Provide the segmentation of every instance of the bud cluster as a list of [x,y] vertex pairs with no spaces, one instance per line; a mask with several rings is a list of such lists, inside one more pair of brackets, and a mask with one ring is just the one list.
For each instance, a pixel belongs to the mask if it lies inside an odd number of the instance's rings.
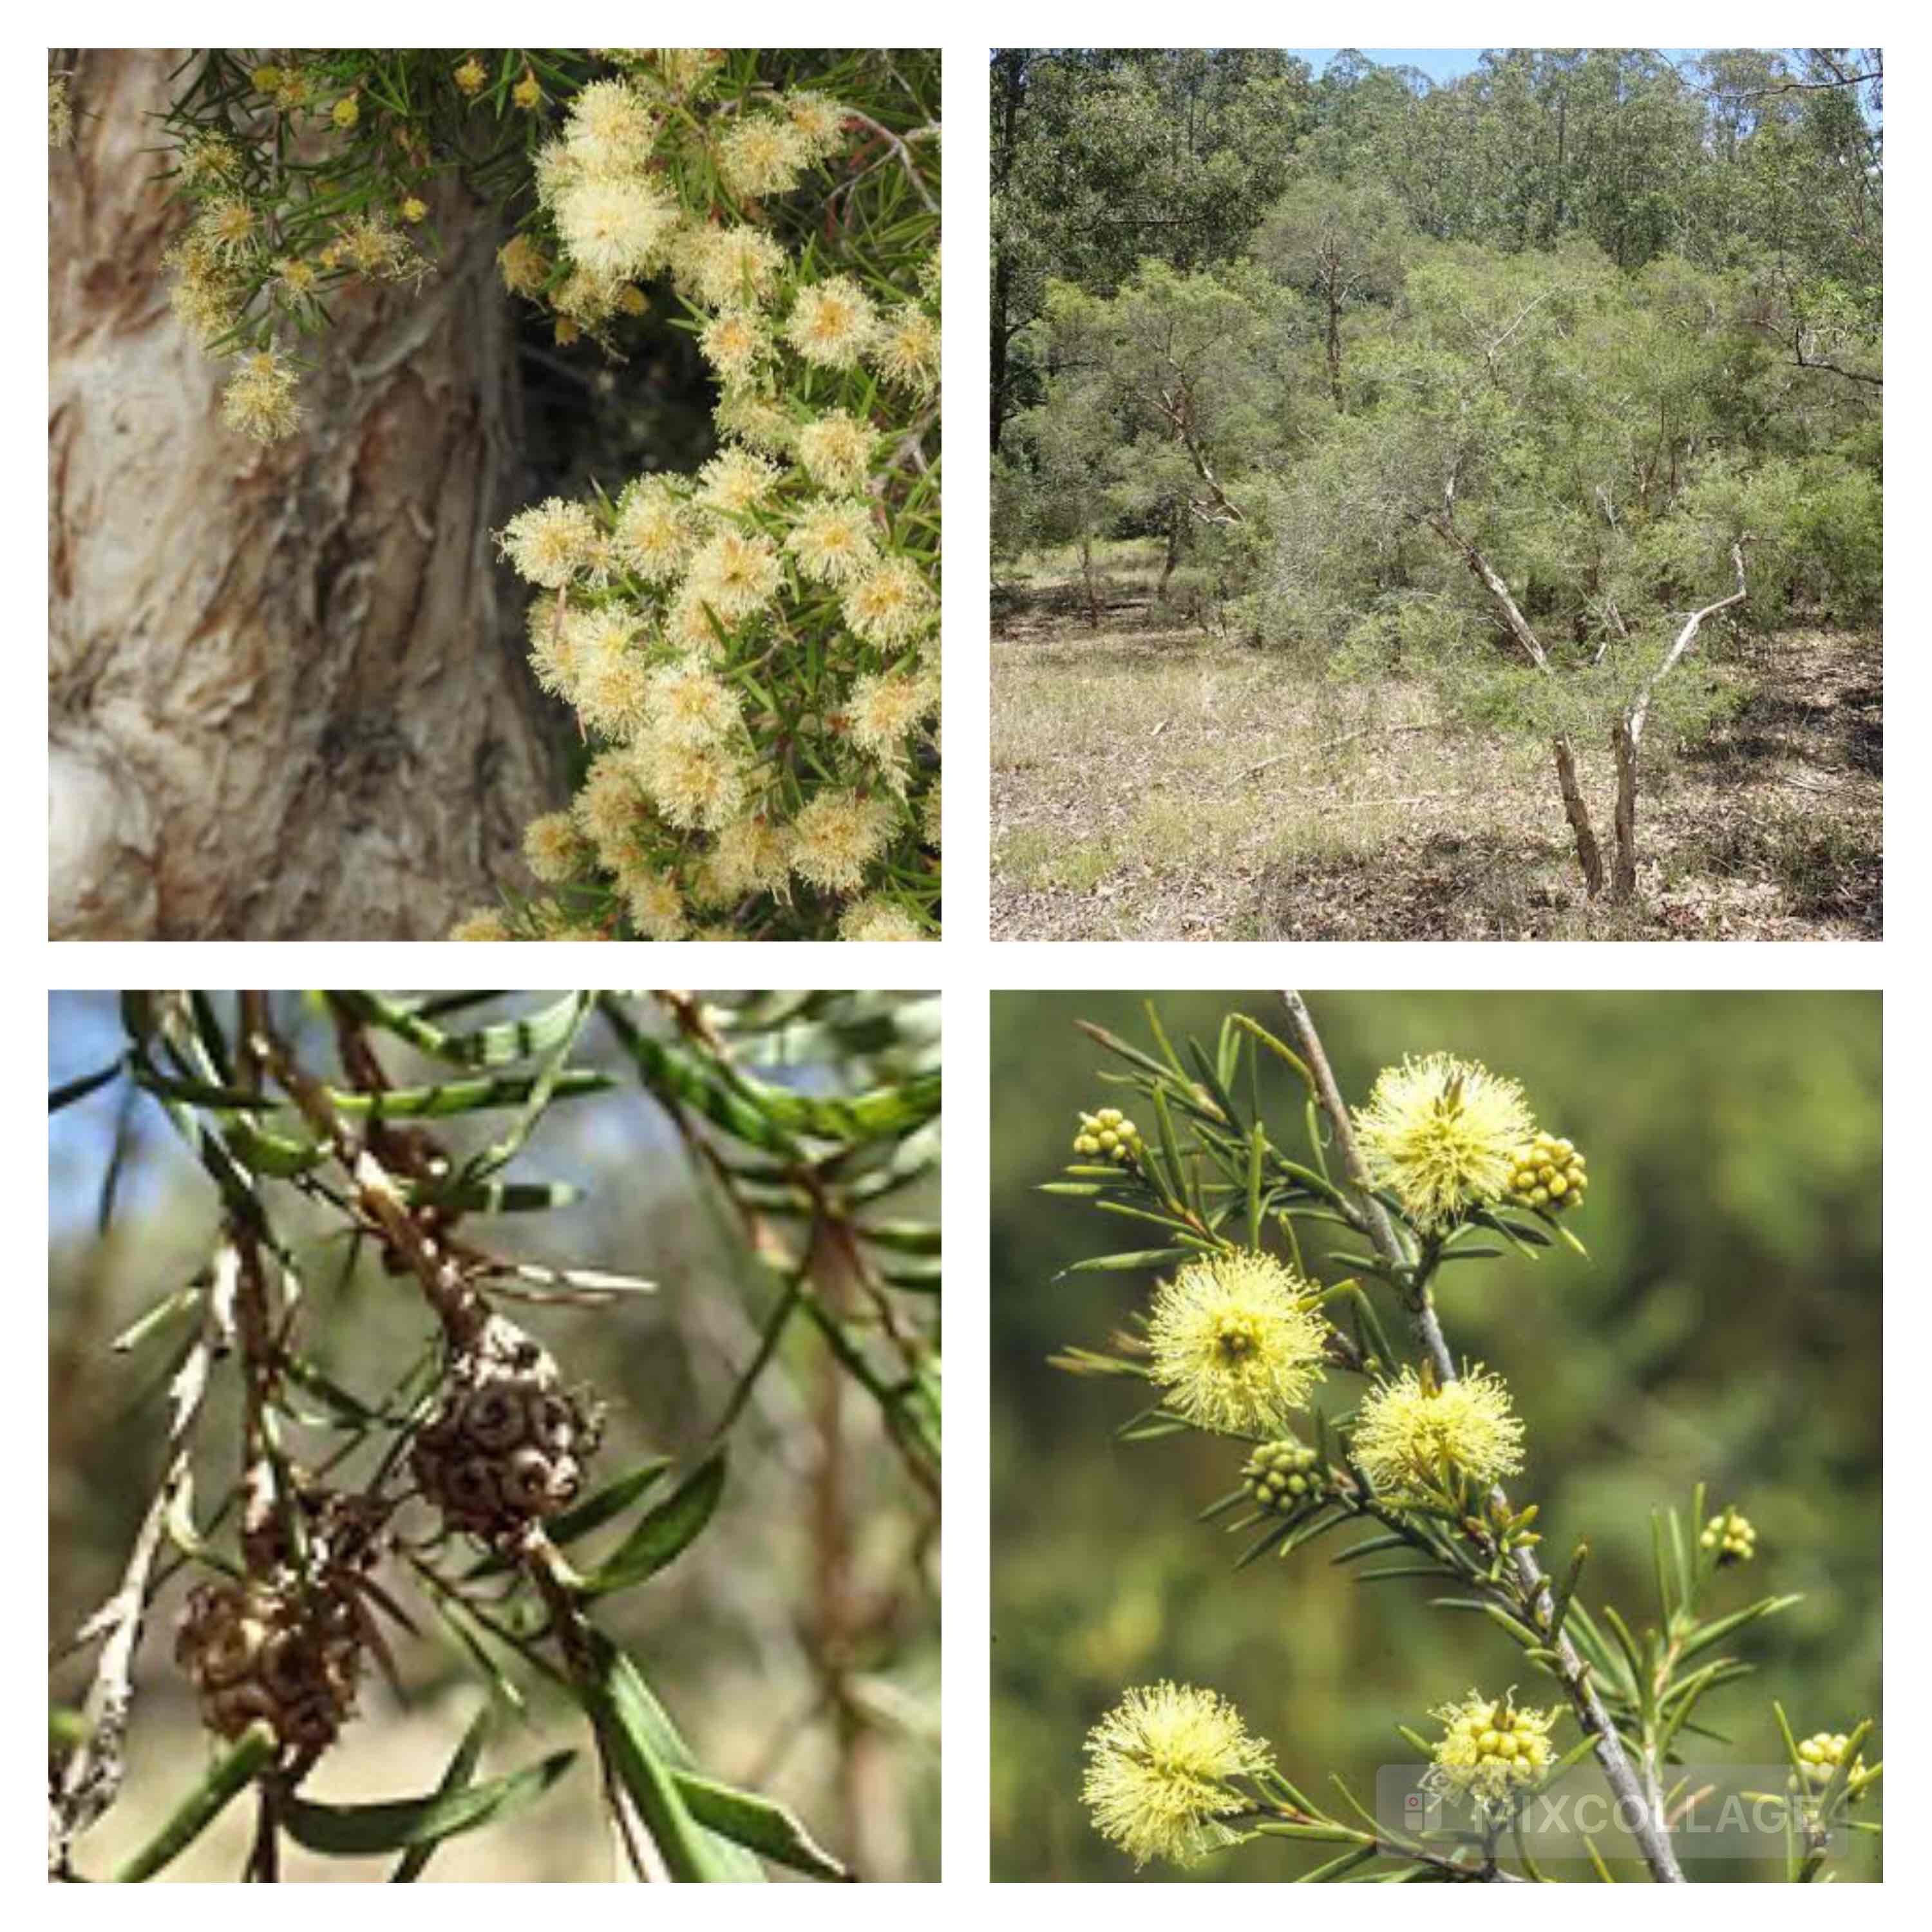
[[1259,1445],[1250,1456],[1242,1472],[1242,1486],[1257,1507],[1277,1514],[1290,1514],[1312,1498],[1322,1493],[1326,1487],[1316,1452],[1291,1436]]
[[1091,1114],[1083,1112],[1080,1115],[1081,1130],[1072,1143],[1075,1154],[1089,1158],[1102,1158],[1121,1166],[1138,1163],[1144,1144],[1136,1124],[1110,1106]]
[[1699,1538],[1702,1549],[1716,1551],[1718,1564],[1722,1567],[1750,1561],[1755,1555],[1756,1531],[1749,1521],[1733,1507],[1711,1517]]
[[1516,1204],[1552,1214],[1581,1203],[1588,1184],[1584,1158],[1570,1141],[1540,1131],[1513,1156],[1508,1186],[1508,1198]]

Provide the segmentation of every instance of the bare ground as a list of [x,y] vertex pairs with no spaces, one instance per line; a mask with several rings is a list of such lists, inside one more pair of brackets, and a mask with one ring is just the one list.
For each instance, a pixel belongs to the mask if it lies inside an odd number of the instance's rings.
[[[1391,678],[1348,684],[1295,676],[1279,658],[1160,619],[1143,575],[1113,577],[1096,631],[1072,585],[1033,583],[995,597],[992,778],[992,937],[1001,940],[1877,939],[1882,922],[1882,645],[1876,633],[1809,629],[1722,646],[1697,668],[1737,689],[1739,707],[1696,743],[1646,745],[1638,903],[1620,910],[1586,898],[1544,743],[1446,719],[1428,687]],[[1583,789],[1606,842],[1614,781],[1607,742],[1578,746]]]

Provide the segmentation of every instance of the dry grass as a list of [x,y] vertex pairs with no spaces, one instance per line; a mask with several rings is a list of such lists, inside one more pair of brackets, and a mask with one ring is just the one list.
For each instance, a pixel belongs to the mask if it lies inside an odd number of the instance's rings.
[[[1153,607],[1154,566],[1130,550],[1108,557],[1100,629],[1090,627],[1076,573],[1044,560],[1004,581],[996,592],[992,736],[992,929],[996,939],[1877,938],[1881,922],[1881,650],[1874,634],[1807,631],[1738,648],[1708,669],[1738,690],[1739,708],[1695,746],[1647,747],[1639,904],[1619,911],[1586,898],[1545,747],[1534,738],[1447,721],[1429,688],[1392,679],[1342,685],[1297,675],[1280,658],[1225,643]],[[1613,782],[1607,745],[1579,746],[1584,789],[1605,838]]]

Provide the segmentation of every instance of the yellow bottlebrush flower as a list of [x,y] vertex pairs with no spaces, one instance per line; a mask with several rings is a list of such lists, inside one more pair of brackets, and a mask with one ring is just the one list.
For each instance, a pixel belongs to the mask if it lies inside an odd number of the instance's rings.
[[252,85],[257,92],[266,95],[273,94],[284,83],[284,70],[276,64],[265,64],[254,70],[250,76]]
[[766,458],[746,450],[729,448],[708,460],[699,471],[697,501],[704,508],[732,514],[748,511],[764,500],[780,478],[778,466]]
[[806,142],[794,124],[768,115],[755,113],[746,116],[724,136],[718,152],[718,170],[722,179],[734,194],[743,196],[760,196],[785,193],[794,186],[812,158]]
[[656,940],[672,941],[686,936],[688,922],[683,895],[676,878],[662,874],[634,880],[627,889],[626,904],[633,926],[644,937]]
[[690,596],[710,608],[728,627],[764,606],[777,593],[784,578],[775,544],[766,537],[727,529],[712,538],[692,559],[686,584]]
[[601,280],[616,284],[636,277],[650,268],[678,218],[677,205],[656,186],[639,178],[590,176],[574,182],[560,192],[554,205],[558,230],[572,259]]
[[542,104],[544,97],[542,86],[532,73],[527,70],[512,91],[512,100],[518,108],[532,112]]
[[486,70],[474,56],[470,56],[453,70],[452,78],[456,86],[464,95],[474,96],[482,90],[487,80]]
[[418,196],[410,196],[405,198],[400,205],[399,213],[402,220],[407,224],[413,224],[420,223],[428,213],[428,204]]
[[724,52],[714,49],[681,48],[650,50],[663,86],[673,94],[688,97],[700,91],[714,78],[724,64]]
[[845,708],[854,744],[881,764],[896,764],[902,759],[904,737],[935,705],[938,695],[931,680],[916,671],[898,670],[866,674],[855,682]]
[[1380,1383],[1361,1402],[1351,1440],[1354,1460],[1379,1491],[1395,1496],[1416,1489],[1442,1487],[1446,1466],[1459,1470],[1480,1487],[1521,1469],[1523,1430],[1503,1381],[1478,1365],[1458,1380],[1435,1388],[1407,1367],[1394,1381]]
[[877,796],[863,797],[852,791],[820,792],[802,809],[792,827],[791,867],[800,877],[830,892],[855,892],[863,884],[866,870],[884,850],[896,816],[891,802]]
[[871,507],[862,501],[815,503],[804,509],[786,539],[785,548],[796,559],[800,574],[810,581],[838,585],[848,584],[868,573],[877,562]]
[[796,432],[796,445],[799,460],[814,482],[825,490],[842,494],[856,493],[862,488],[870,470],[878,438],[872,428],[843,409],[835,409],[802,425]]
[[927,941],[934,937],[920,921],[902,907],[890,901],[873,898],[860,902],[848,908],[840,920],[838,932],[842,940],[867,943],[899,943]]
[[564,191],[586,178],[580,159],[561,140],[547,142],[536,154],[532,166],[538,202],[543,207],[553,208]]
[[232,179],[239,164],[239,153],[233,142],[220,134],[202,130],[189,136],[178,150],[176,158],[178,175],[184,185],[196,186]]
[[494,909],[482,908],[472,910],[454,924],[447,935],[449,940],[458,942],[494,942],[506,940],[512,937],[500,914]]
[[717,309],[756,305],[770,298],[786,262],[783,250],[776,240],[764,231],[742,224],[688,230],[676,261],[680,282],[701,305]]
[[342,230],[335,238],[340,259],[364,276],[398,280],[424,266],[407,238],[385,218],[372,214],[361,218]]
[[929,394],[938,386],[941,368],[941,337],[939,323],[920,309],[907,306],[885,317],[872,353],[874,362],[887,380],[922,395]]
[[1734,1506],[1712,1517],[1700,1534],[1700,1547],[1715,1552],[1718,1564],[1726,1567],[1750,1560],[1754,1557],[1756,1534],[1753,1526]]
[[1265,1253],[1238,1252],[1201,1258],[1183,1265],[1173,1279],[1156,1287],[1148,1322],[1151,1378],[1163,1389],[1165,1408],[1197,1426],[1216,1432],[1272,1434],[1280,1430],[1323,1376],[1324,1346],[1329,1330],[1318,1309],[1313,1285]]
[[296,398],[296,374],[277,350],[269,350],[243,356],[223,394],[221,416],[227,426],[266,444],[286,437],[298,428],[303,412]]
[[553,590],[563,588],[592,561],[598,545],[599,533],[594,515],[586,506],[554,497],[514,517],[499,538],[500,548],[525,581]]
[[699,346],[706,359],[728,380],[742,380],[771,356],[772,346],[770,335],[754,317],[741,310],[725,310],[713,316],[699,334]]
[[1462,1702],[1439,1708],[1431,1714],[1445,1726],[1445,1735],[1435,1748],[1433,1767],[1426,1780],[1430,1788],[1468,1798],[1478,1812],[1491,1817],[1508,1814],[1549,1771],[1556,1756],[1548,1734],[1562,1713],[1560,1708],[1543,1710],[1515,1708],[1511,1697],[1486,1700],[1472,1690]]
[[729,894],[778,891],[783,888],[790,871],[791,840],[788,828],[779,826],[761,814],[732,821],[719,830],[710,866],[718,885]]
[[354,128],[359,119],[359,106],[356,95],[352,93],[338,100],[331,112],[331,118],[339,128],[346,130]]
[[929,627],[935,601],[920,572],[908,559],[889,559],[848,587],[842,599],[842,610],[849,628],[866,641],[889,648],[909,642]]
[[877,311],[863,289],[849,277],[836,276],[800,290],[784,330],[786,338],[804,358],[822,366],[841,369],[851,368],[872,343],[878,326]]
[[219,260],[197,231],[191,230],[165,252],[162,264],[176,276],[170,290],[170,304],[176,316],[204,344],[211,343],[228,332],[238,320],[247,290],[243,282]]
[[1508,1190],[1511,1202],[1552,1214],[1581,1204],[1588,1185],[1584,1158],[1570,1141],[1539,1131],[1514,1155]]
[[615,543],[622,564],[648,583],[665,583],[676,578],[695,548],[696,530],[688,506],[663,478],[654,477],[638,480],[626,487],[620,500],[615,525]]
[[526,828],[524,841],[524,855],[532,874],[542,884],[554,885],[565,883],[578,872],[586,855],[581,835],[568,811],[546,814],[531,820]]
[[1137,1868],[1159,1856],[1184,1865],[1197,1863],[1208,1852],[1240,1841],[1242,1834],[1223,1822],[1247,1810],[1252,1802],[1233,1783],[1268,1770],[1272,1756],[1266,1744],[1250,1735],[1238,1709],[1215,1692],[1164,1681],[1150,1687],[1135,1687],[1089,1733],[1084,1748],[1089,1760],[1082,1792],[1097,1831],[1132,1857]]
[[1355,1112],[1355,1132],[1374,1182],[1391,1192],[1418,1227],[1435,1231],[1453,1224],[1472,1207],[1492,1205],[1503,1198],[1514,1169],[1517,1150],[1532,1139],[1535,1126],[1521,1089],[1516,1082],[1492,1074],[1477,1064],[1438,1052],[1381,1072],[1366,1106]]
[[318,272],[313,264],[296,256],[278,259],[273,265],[278,284],[290,295],[299,297],[312,292],[318,282]]
[[257,230],[255,212],[248,202],[237,196],[224,196],[210,201],[195,221],[195,234],[215,260],[232,264],[250,250]]

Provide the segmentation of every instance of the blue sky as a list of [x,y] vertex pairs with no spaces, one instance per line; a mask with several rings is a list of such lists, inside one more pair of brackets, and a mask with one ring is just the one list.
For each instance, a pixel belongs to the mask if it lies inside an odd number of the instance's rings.
[[[1388,49],[1366,47],[1359,50],[1378,65],[1415,67],[1438,82],[1448,82],[1474,68],[1483,49]],[[1309,62],[1318,75],[1342,49],[1287,49],[1288,52]],[[1663,50],[1672,59],[1684,58],[1699,50]]]

